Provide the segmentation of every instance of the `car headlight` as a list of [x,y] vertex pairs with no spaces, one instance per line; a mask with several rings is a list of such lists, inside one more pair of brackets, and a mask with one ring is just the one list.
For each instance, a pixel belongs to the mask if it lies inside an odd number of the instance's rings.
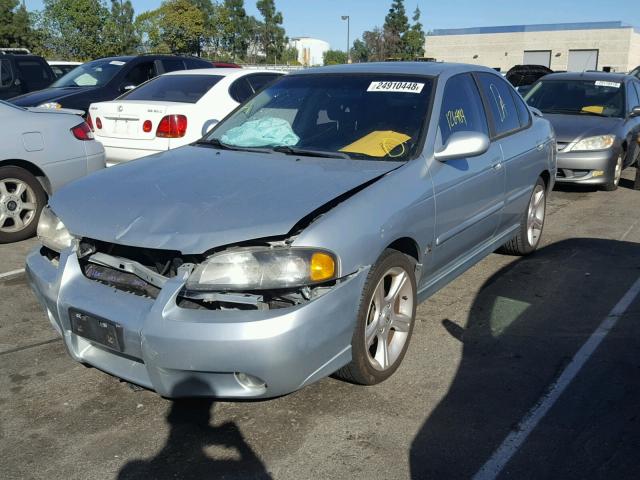
[[74,237],[70,233],[62,222],[49,207],[45,207],[41,213],[37,229],[37,234],[38,238],[43,245],[59,253],[66,248],[70,247]]
[[220,252],[209,257],[194,270],[187,282],[187,290],[256,290],[289,288],[317,284],[337,278],[338,270],[337,256],[327,251],[318,249],[281,247],[274,248],[264,247],[256,247]]
[[601,136],[596,136],[585,138],[576,143],[571,149],[571,151],[579,151],[600,150],[604,150],[609,148],[614,145],[615,139],[615,135],[599,135]]

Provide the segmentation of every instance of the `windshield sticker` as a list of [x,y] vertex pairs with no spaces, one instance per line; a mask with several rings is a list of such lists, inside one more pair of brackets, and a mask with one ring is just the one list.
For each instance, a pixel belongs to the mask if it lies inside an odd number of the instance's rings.
[[372,92],[394,92],[413,93],[417,94],[421,93],[425,84],[424,83],[412,82],[383,81],[373,81],[368,87],[367,91]]
[[121,66],[125,64],[126,63],[122,61],[118,61],[114,60],[115,61],[110,61],[109,64],[112,65]]
[[446,112],[446,117],[448,124],[450,130],[457,126],[462,124],[467,125],[466,117],[463,108],[458,108],[460,109],[450,110]]
[[615,88],[620,88],[621,84],[622,83],[617,82],[605,81],[596,81],[595,84],[597,86],[601,86]]

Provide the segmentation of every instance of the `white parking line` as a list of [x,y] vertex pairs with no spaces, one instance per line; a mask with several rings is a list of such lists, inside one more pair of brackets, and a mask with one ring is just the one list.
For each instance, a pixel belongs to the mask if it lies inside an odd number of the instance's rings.
[[544,417],[578,373],[603,340],[617,323],[619,319],[640,293],[640,277],[616,305],[575,355],[557,380],[550,387],[547,393],[543,395],[517,426],[505,439],[491,457],[474,476],[473,480],[493,480],[499,475],[505,466],[516,453],[540,421]]
[[14,270],[4,273],[0,273],[0,279],[1,279],[17,275],[23,273],[24,273],[25,269],[23,267],[22,269],[18,269]]

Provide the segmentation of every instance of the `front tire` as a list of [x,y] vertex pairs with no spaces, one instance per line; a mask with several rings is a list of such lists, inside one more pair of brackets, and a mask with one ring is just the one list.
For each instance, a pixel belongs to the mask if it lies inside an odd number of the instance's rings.
[[417,302],[416,295],[415,265],[407,256],[396,250],[387,249],[371,269],[365,284],[361,298],[356,325],[351,343],[352,362],[336,372],[336,376],[348,381],[364,385],[374,385],[387,379],[396,371],[405,355],[414,326]]
[[520,228],[515,236],[501,247],[500,251],[507,254],[521,256],[526,255],[536,250],[540,241],[545,222],[547,189],[543,179],[539,177],[532,192],[527,208],[524,213],[521,222]]
[[31,237],[35,235],[40,214],[46,202],[46,194],[37,179],[29,172],[19,167],[11,166],[0,167],[0,244],[20,241]]
[[623,154],[620,154],[618,157],[614,166],[611,178],[607,182],[607,183],[602,186],[602,190],[607,191],[615,191],[618,187],[624,165],[623,160]]

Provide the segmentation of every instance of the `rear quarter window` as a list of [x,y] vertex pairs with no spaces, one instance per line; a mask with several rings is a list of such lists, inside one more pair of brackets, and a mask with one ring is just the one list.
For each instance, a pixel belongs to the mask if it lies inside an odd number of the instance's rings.
[[143,85],[122,96],[120,99],[146,101],[159,101],[189,103],[196,103],[215,85],[223,78],[222,76],[206,75],[169,75],[157,77]]

